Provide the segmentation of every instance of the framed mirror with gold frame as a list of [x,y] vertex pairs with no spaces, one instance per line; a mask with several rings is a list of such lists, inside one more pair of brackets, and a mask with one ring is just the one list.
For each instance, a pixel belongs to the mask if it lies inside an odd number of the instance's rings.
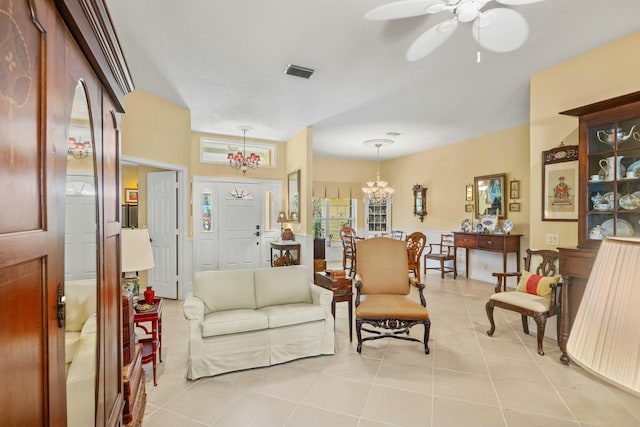
[[506,218],[506,196],[505,189],[506,173],[474,177],[475,216],[478,218],[484,215],[496,215],[501,219]]

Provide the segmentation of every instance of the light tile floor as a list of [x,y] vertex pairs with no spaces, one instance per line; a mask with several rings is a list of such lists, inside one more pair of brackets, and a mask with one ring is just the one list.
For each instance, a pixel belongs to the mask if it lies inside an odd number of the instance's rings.
[[[299,360],[276,366],[233,373],[191,381],[185,379],[188,338],[188,325],[182,314],[182,301],[165,300],[163,318],[163,362],[158,365],[158,387],[153,386],[151,364],[145,365],[147,401],[143,427],[182,426],[248,427],[253,426],[358,427],[371,426],[462,427],[466,426],[491,427],[640,426],[640,398],[602,382],[574,365],[564,366],[559,361],[560,353],[555,340],[545,339],[545,356],[536,355],[536,336],[523,334],[519,314],[496,309],[496,332],[493,337],[487,337],[488,322],[484,307],[494,285],[461,277],[442,280],[436,272],[427,276],[426,298],[431,320],[430,355],[424,355],[422,344],[390,339],[364,342],[361,355],[356,352],[356,341],[349,342],[347,304],[338,302],[336,317],[336,354]],[[415,325],[411,334],[420,338],[424,330]]]

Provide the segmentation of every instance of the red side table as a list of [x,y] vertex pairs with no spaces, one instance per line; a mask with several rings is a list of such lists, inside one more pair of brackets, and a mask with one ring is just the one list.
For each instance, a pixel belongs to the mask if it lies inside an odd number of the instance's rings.
[[[154,386],[157,386],[156,372],[157,366],[157,361],[162,362],[161,352],[162,332],[162,298],[154,298],[153,308],[145,311],[140,312],[136,311],[134,315],[134,320],[135,326],[144,330],[147,336],[137,341],[143,345],[142,354],[142,364],[146,364],[152,361],[153,367]],[[150,331],[148,328],[147,322],[150,323]]]

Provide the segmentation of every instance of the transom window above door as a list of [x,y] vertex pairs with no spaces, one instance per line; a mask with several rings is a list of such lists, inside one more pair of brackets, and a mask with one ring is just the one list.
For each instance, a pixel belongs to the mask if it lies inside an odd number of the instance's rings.
[[[244,149],[242,141],[221,139],[206,137],[200,137],[200,163],[225,164],[229,164],[228,155],[231,152],[235,153]],[[270,144],[263,144],[246,142],[246,153],[254,153],[260,156],[260,167],[275,167],[276,163],[276,145]]]

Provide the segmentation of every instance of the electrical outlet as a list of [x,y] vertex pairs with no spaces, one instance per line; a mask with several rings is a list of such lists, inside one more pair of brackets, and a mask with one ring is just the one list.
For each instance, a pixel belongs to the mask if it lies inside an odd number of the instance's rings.
[[547,234],[546,237],[546,244],[551,245],[557,245],[558,243],[558,235],[556,234]]

